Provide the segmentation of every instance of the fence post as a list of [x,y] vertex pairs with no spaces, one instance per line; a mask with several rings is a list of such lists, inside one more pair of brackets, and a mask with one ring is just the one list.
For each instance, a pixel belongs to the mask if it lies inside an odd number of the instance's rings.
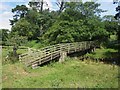
[[[52,56],[53,54],[51,53],[54,53],[54,46],[50,48],[51,58],[52,61]],[[53,52],[52,50],[53,48]]]
[[68,44],[68,54],[70,51],[70,44],[68,42],[67,46]]
[[28,47],[28,54],[30,57],[31,53],[31,48]]
[[63,51],[61,51],[59,61],[61,63],[65,61],[65,57],[67,57],[67,52]]
[[77,48],[77,43],[74,43],[75,49],[75,53]]
[[21,56],[20,54],[19,57],[19,61],[22,61]]
[[78,47],[80,52],[80,43],[78,41]]
[[81,42],[80,47],[81,45],[81,50],[85,49],[83,47],[83,42]]

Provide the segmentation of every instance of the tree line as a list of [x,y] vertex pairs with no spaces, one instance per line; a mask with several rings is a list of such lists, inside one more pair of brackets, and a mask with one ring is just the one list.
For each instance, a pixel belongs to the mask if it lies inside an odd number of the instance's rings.
[[57,1],[56,4],[57,5],[59,9],[55,11],[53,10],[47,9],[43,9],[44,5],[44,4],[48,5],[47,2],[45,2],[42,0],[38,2],[34,2],[30,1],[29,4],[28,2],[29,8],[24,5],[16,5],[16,7],[11,10],[14,15],[12,20],[10,20],[10,25],[12,25],[11,31],[4,29],[0,30],[0,31],[3,35],[2,36],[2,44],[5,45],[13,45],[17,43],[17,44],[21,45],[27,41],[38,40],[36,41],[41,43],[48,44],[54,44],[61,43],[78,42],[83,41],[98,40],[103,41],[107,40],[110,36],[110,35],[115,34],[119,31],[118,28],[117,22],[112,15],[107,15],[103,17],[101,17],[101,14],[107,11],[99,8],[100,4],[95,2],[84,2],[86,3],[80,2],[69,2]]

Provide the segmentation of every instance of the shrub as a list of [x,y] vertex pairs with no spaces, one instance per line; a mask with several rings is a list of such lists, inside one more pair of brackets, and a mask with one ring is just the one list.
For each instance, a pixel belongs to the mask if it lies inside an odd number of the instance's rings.
[[28,47],[33,47],[36,43],[38,41],[34,40],[33,41],[29,41],[26,45]]
[[9,51],[9,52],[6,57],[4,62],[2,63],[8,63],[6,62],[15,63],[17,60],[18,62],[18,55],[16,56],[15,57],[12,51]]

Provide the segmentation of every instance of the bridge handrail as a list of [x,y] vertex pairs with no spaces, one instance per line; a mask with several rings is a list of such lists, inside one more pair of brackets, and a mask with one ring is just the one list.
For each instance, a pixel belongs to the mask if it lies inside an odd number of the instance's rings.
[[[97,41],[83,41],[85,42],[81,42],[69,43],[65,43],[53,45],[42,48],[38,50],[30,48],[28,49],[32,50],[27,52],[27,53],[19,55],[19,58],[21,61],[25,61],[21,59],[25,59],[28,63],[31,63],[36,62],[41,60],[39,59],[46,57],[50,57],[50,55],[52,59],[55,54],[54,53],[56,52],[60,54],[62,50],[63,51],[66,51],[68,54],[71,50],[76,51],[78,51],[76,50],[81,48],[82,49],[90,48],[91,46],[95,46],[96,42]],[[29,61],[28,59],[29,57]]]

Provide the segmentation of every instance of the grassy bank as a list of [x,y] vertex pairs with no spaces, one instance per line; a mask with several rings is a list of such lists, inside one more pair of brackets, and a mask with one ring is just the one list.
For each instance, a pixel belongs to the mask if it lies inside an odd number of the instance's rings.
[[86,54],[86,56],[88,56],[96,58],[113,58],[118,57],[118,50],[113,49],[109,48],[99,48],[101,49],[96,49],[94,52]]
[[113,67],[110,65],[105,64],[101,63],[90,62],[89,64],[81,61],[79,59],[67,58],[67,60],[62,64],[57,62],[46,65],[42,67],[40,67],[36,69],[25,68],[22,63],[8,64],[3,66],[3,78],[2,76],[3,82],[3,87],[6,88],[44,88],[62,87],[63,88],[101,88],[117,88],[118,86],[118,69],[117,65],[113,70]]
[[[55,88],[53,87],[58,88],[117,88],[118,86],[118,66],[113,67],[111,64],[105,64],[101,62],[98,63],[91,61],[84,61],[79,60],[79,58],[74,58],[66,58],[66,61],[63,63],[56,62],[52,62],[49,64],[43,66],[36,69],[32,69],[27,67],[25,67],[23,63],[17,62],[13,64],[11,63],[7,63],[2,66],[2,87],[5,88]],[[100,57],[105,57],[106,55],[105,53],[109,52],[110,57],[111,56],[110,53],[114,53],[117,52],[116,50],[112,49],[106,49],[102,48],[104,49],[97,49],[94,53],[88,54],[91,55],[93,57],[99,58]],[[7,54],[7,48],[3,48],[3,53],[2,51],[3,56],[3,60]],[[18,50],[18,53],[22,53],[26,52],[26,49],[22,49],[22,48]],[[8,50],[12,50],[12,48],[11,48]]]

